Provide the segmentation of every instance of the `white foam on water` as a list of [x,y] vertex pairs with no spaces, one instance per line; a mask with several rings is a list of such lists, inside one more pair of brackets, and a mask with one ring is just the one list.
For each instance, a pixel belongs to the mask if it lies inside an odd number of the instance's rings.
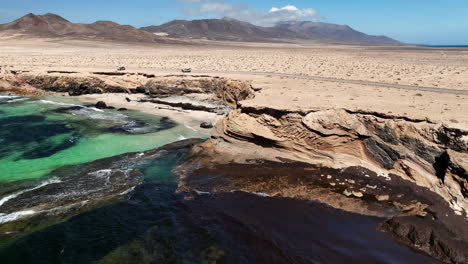
[[25,211],[20,211],[9,214],[0,214],[0,224],[4,224],[5,223],[14,221],[20,218],[31,215],[36,214],[37,212],[33,210],[27,210]]
[[125,191],[120,193],[120,195],[125,195],[132,192],[133,190],[134,192],[135,187],[136,186],[132,187]]
[[20,96],[4,96],[0,95],[0,99],[4,98],[7,99],[17,98]]
[[271,197],[271,195],[265,193],[257,192],[252,192],[252,194],[263,197]]
[[91,109],[98,112],[104,112],[104,110],[96,108],[97,107],[91,107],[88,109]]
[[182,135],[179,135],[178,139],[181,140],[183,140],[188,139]]
[[185,127],[192,130],[197,132],[198,131],[194,128],[187,125],[185,125]]
[[123,123],[128,118],[126,115],[114,113],[109,113],[99,109],[95,108],[91,107],[93,108],[82,108],[78,110],[74,111],[72,111],[72,114],[78,116],[84,116],[91,119],[100,120],[106,120],[118,122]]
[[36,186],[32,188],[20,191],[9,195],[0,199],[0,206],[1,206],[8,201],[15,198],[20,195],[43,187],[50,184],[59,183],[62,181],[54,178],[43,182],[37,186]]
[[208,195],[212,193],[208,192],[205,192],[197,190],[194,190],[196,194],[197,193],[199,195]]
[[57,102],[46,100],[39,100],[39,102],[46,104],[58,105],[65,106],[78,106],[80,105],[73,104],[69,104],[65,103]]
[[20,98],[16,99],[9,100],[6,102],[10,103],[22,101],[28,100],[28,98]]
[[110,169],[103,169],[105,170],[101,170],[93,172],[87,173],[90,175],[98,177],[108,177],[112,172],[112,170]]

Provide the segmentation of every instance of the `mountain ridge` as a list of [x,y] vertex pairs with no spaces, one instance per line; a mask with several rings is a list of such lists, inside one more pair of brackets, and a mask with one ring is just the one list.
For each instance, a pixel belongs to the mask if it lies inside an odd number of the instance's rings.
[[98,21],[89,24],[81,23],[74,23],[56,14],[48,13],[41,15],[30,13],[9,23],[0,24],[0,34],[8,36],[78,39],[83,40],[111,40],[109,41],[172,43],[183,42],[183,39],[205,39],[219,41],[257,42],[310,42],[353,44],[388,45],[399,45],[403,43],[385,36],[371,36],[356,30],[346,25],[338,25],[329,23],[306,21],[289,21],[281,22],[271,27],[265,27],[228,17],[219,19],[173,20],[158,26],[151,26],[139,28],[128,25],[123,25],[110,21]]
[[400,45],[403,43],[385,36],[374,36],[363,33],[354,29],[347,25],[340,25],[328,23],[307,21],[288,21],[280,22],[274,26],[270,27],[265,27],[259,26],[232,18],[225,17],[221,19],[176,20],[173,20],[158,26],[151,26],[139,28],[142,30],[154,33],[167,33],[170,37],[232,41],[279,41],[304,40],[326,42],[366,44],[377,44]]
[[73,23],[66,19],[58,15],[50,13],[39,15],[31,13],[6,24],[0,24],[0,33],[6,35],[15,36],[19,35],[27,37],[62,38],[93,40],[106,40],[117,41],[140,42],[164,42],[165,40],[151,33],[141,30],[129,25],[121,25],[112,21],[98,21],[89,24],[79,23]]

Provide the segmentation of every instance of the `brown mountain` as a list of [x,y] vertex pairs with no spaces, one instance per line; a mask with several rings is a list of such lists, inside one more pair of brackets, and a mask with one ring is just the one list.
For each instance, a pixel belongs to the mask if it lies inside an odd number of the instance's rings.
[[358,31],[346,25],[340,25],[327,23],[304,21],[298,22],[294,21],[292,22],[282,22],[276,25],[275,28],[283,30],[293,31],[309,39],[313,39],[325,41],[348,43],[375,44],[381,44],[396,45],[403,44],[400,42],[385,36],[372,36]]
[[259,41],[268,42],[272,41],[281,42],[302,40],[339,43],[345,43],[399,45],[403,43],[384,36],[371,36],[355,30],[348,26],[337,25],[333,24],[314,22],[282,22],[273,27],[264,27],[258,26],[245,22],[229,18],[222,19],[209,19],[186,21],[188,20],[175,20],[159,26],[152,26],[140,28],[143,30],[154,33],[167,33],[170,37],[218,40],[239,41]]
[[19,35],[29,37],[65,38],[76,39],[104,40],[125,41],[148,42],[160,42],[164,39],[151,33],[126,25],[122,25],[108,21],[100,21],[90,24],[73,23],[55,14],[49,14],[41,15],[29,14],[7,24],[0,24],[0,34],[7,35]]
[[298,38],[298,34],[294,32],[284,29],[279,30],[272,28],[258,26],[245,22],[229,18],[225,18],[221,19],[185,20],[175,20],[159,26],[152,26],[140,28],[143,30],[154,33],[167,33],[170,37],[183,38],[205,39],[214,40],[239,41],[254,41],[277,40],[294,39]]

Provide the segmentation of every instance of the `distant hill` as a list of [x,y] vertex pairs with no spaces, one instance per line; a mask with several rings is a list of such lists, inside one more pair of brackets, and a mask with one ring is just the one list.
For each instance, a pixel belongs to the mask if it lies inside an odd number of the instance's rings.
[[27,37],[62,38],[86,40],[104,40],[134,42],[145,42],[174,43],[180,41],[169,38],[190,39],[201,39],[248,42],[283,42],[312,41],[330,43],[343,43],[389,45],[398,45],[402,43],[384,36],[371,36],[355,30],[348,26],[315,22],[282,22],[272,27],[264,27],[230,18],[194,20],[175,20],[159,26],[144,27],[140,29],[127,25],[121,25],[111,21],[99,21],[91,24],[73,23],[55,14],[48,14],[42,15],[29,14],[9,23],[0,24],[0,35]]
[[385,36],[372,36],[358,31],[346,25],[340,25],[327,23],[304,21],[301,22],[282,22],[276,25],[274,28],[292,31],[304,36],[305,38],[326,41],[330,41],[348,43],[377,44],[399,45],[403,43]]
[[297,40],[307,40],[324,42],[343,43],[370,44],[389,45],[398,45],[403,43],[396,40],[383,36],[372,36],[355,30],[348,26],[325,23],[304,21],[302,22],[282,22],[272,27],[264,27],[258,26],[245,22],[230,18],[225,18],[221,19],[185,20],[176,20],[157,26],[142,27],[141,29],[153,33],[167,33],[170,37],[234,41],[262,41],[266,42],[273,41],[283,42]]
[[160,42],[165,40],[153,34],[127,25],[122,25],[109,21],[100,21],[90,24],[73,23],[57,15],[51,13],[42,15],[29,14],[14,21],[6,24],[0,24],[0,34],[5,35],[10,35],[32,37],[38,37],[57,38],[57,37],[74,39],[105,40],[147,42]]
[[140,28],[143,30],[154,33],[167,33],[170,37],[202,39],[234,41],[256,41],[293,39],[298,38],[297,34],[289,30],[264,27],[257,26],[246,22],[228,18],[221,19],[212,19],[194,20],[190,21],[186,20],[175,20],[159,26],[152,26]]

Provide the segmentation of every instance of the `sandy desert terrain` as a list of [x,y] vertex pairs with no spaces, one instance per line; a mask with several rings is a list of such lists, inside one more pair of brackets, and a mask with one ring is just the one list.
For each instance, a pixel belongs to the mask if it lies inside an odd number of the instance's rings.
[[[247,44],[220,42],[194,42],[190,45],[138,45],[121,43],[54,40],[24,40],[2,39],[0,43],[0,66],[4,69],[39,71],[56,70],[70,70],[84,73],[94,71],[113,71],[115,67],[123,65],[131,72],[145,72],[159,75],[177,73],[180,68],[191,67],[195,73],[206,74],[254,81],[254,85],[263,89],[254,99],[244,103],[254,105],[272,105],[276,107],[310,109],[343,108],[378,112],[398,116],[405,116],[417,119],[427,119],[461,128],[468,127],[468,62],[468,49],[444,49],[409,47],[323,46],[299,44]],[[399,85],[408,86],[409,89],[398,89]],[[307,79],[307,76],[317,77],[316,80]],[[381,83],[395,87],[385,87],[377,83]],[[433,91],[428,91],[419,87],[428,87]],[[353,82],[363,80],[363,84]]]

